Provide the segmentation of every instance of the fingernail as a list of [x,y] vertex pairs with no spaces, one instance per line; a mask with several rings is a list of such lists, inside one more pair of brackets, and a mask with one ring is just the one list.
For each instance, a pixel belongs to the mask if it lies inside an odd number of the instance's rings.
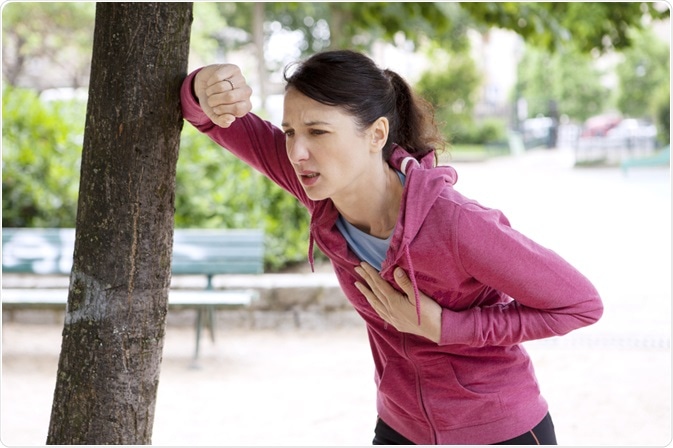
[[395,276],[400,278],[404,276],[404,271],[400,268],[399,267],[395,269]]

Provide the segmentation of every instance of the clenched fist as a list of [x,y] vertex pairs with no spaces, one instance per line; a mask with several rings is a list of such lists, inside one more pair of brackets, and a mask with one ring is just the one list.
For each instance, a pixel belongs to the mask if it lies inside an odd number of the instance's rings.
[[251,98],[252,90],[247,83],[238,66],[231,64],[217,64],[204,67],[196,75],[194,81],[194,91],[205,114],[217,125],[224,128],[229,127],[236,119],[245,115],[252,110]]

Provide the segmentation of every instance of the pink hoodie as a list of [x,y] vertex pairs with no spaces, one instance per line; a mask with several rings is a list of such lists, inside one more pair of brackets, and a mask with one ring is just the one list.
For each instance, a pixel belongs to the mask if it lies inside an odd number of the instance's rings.
[[381,320],[354,285],[359,278],[353,269],[360,261],[349,248],[335,224],[338,213],[331,200],[315,201],[308,199],[286,155],[285,137],[280,129],[252,114],[236,120],[228,130],[215,126],[203,113],[192,92],[193,72],[182,86],[182,108],[185,119],[216,142],[270,178],[301,201],[311,214],[309,259],[315,242],[330,259],[344,293],[366,323],[376,370],[378,416],[415,444],[491,444],[521,435],[539,423],[548,411],[547,403],[541,395],[529,356],[520,344],[525,341],[561,335],[596,322],[603,313],[602,302],[595,288],[585,277],[554,252],[539,245],[514,230],[501,212],[483,206],[457,192],[453,186],[457,179],[455,169],[447,166],[433,167],[432,153],[419,160],[411,159],[403,148],[396,147],[390,164],[407,175],[400,215],[380,274],[394,286],[393,271],[398,265],[407,272],[417,289],[434,298],[443,307],[441,343],[437,345],[422,337],[399,332]]

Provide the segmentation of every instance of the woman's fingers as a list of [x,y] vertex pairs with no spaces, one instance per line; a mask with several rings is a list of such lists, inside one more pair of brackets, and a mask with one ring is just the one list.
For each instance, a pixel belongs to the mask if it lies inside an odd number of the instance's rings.
[[232,64],[218,64],[205,67],[197,76],[195,83],[195,92],[206,115],[217,125],[223,127],[229,127],[236,118],[242,117],[252,110],[251,96],[253,92],[238,67]]
[[355,285],[368,301],[376,313],[386,322],[394,326],[398,331],[414,334],[425,337],[435,342],[439,342],[441,337],[441,321],[442,307],[430,297],[419,290],[419,299],[421,303],[422,318],[419,325],[415,300],[409,299],[415,295],[413,283],[404,270],[398,267],[395,271],[395,281],[405,293],[400,292],[384,279],[380,275],[375,269],[363,262],[359,267],[355,268],[356,272],[362,277],[366,284],[355,281]]
[[361,274],[371,289],[383,303],[389,306],[392,299],[404,298],[406,301],[406,297],[399,293],[396,289],[380,276],[379,272],[375,270],[372,266],[366,263],[361,263],[359,268],[363,273]]
[[355,285],[358,289],[365,297],[374,310],[380,317],[386,321],[390,320],[389,319],[389,314],[385,306],[375,293],[373,293],[371,289],[359,282],[355,282]]
[[363,263],[354,269],[361,276],[366,283],[366,286],[359,282],[356,282],[356,286],[360,290],[379,316],[388,322],[393,324],[393,320],[400,307],[405,307],[412,306],[406,295],[399,293],[396,289],[380,276],[379,272],[367,263]]

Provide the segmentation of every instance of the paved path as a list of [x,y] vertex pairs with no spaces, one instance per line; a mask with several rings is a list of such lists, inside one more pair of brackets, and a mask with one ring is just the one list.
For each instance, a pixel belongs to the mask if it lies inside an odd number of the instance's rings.
[[[634,169],[625,177],[617,168],[573,169],[571,153],[558,150],[527,153],[519,158],[504,158],[477,164],[459,164],[459,190],[485,205],[502,209],[518,229],[563,255],[594,281],[605,301],[606,313],[598,324],[563,337],[525,344],[533,357],[543,393],[550,403],[560,445],[609,446],[665,446],[671,442],[671,279],[670,174],[668,169]],[[371,441],[374,418],[373,368],[362,326],[313,330],[222,331],[217,345],[203,344],[201,370],[189,369],[193,338],[190,328],[168,327],[157,405],[153,442],[157,445],[368,446]],[[44,445],[54,385],[61,329],[53,325],[5,324],[2,329],[1,439],[5,446]]]

